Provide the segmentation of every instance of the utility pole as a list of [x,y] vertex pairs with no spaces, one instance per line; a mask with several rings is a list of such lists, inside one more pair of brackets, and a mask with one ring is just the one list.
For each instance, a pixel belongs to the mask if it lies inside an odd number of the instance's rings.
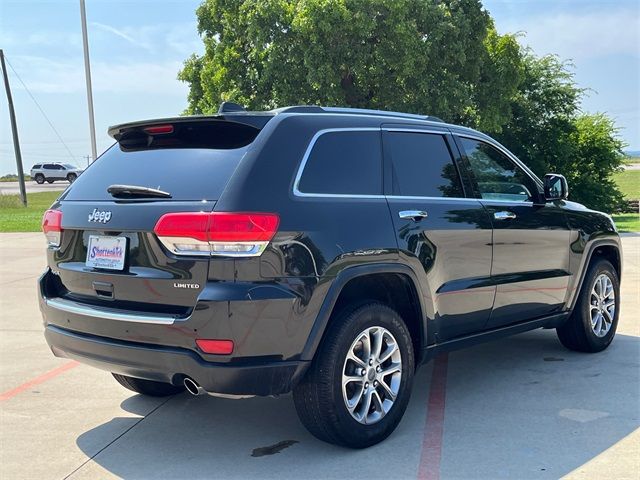
[[14,108],[8,77],[3,50],[0,48],[0,61],[3,73],[5,87],[8,103],[11,127],[12,131],[13,141],[19,180],[20,194],[22,203],[26,208],[27,202],[24,174],[21,154]]
[[86,19],[85,2],[84,0],[80,0],[82,31],[84,56],[84,60],[86,83],[88,107],[90,133],[91,145],[92,161],[95,161],[97,154],[95,128],[94,117],[93,100],[91,80],[89,53],[88,39]]

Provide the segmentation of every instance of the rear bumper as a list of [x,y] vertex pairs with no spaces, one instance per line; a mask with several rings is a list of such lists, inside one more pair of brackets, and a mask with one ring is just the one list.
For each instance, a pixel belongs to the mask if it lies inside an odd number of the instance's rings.
[[[187,317],[162,313],[131,312],[104,306],[92,306],[58,294],[51,284],[54,280],[51,271],[47,270],[39,280],[40,309],[43,316],[46,339],[55,356],[72,359],[111,372],[129,376],[181,385],[185,377],[190,377],[208,392],[232,395],[275,395],[289,392],[303,375],[309,363],[300,359],[300,352],[308,335],[307,329],[291,328],[300,325],[293,313],[298,301],[296,296],[283,289],[266,285],[207,284],[191,314]],[[196,338],[232,339],[236,345],[232,356],[201,353],[195,343]],[[237,288],[252,288],[249,301]]]
[[127,342],[84,334],[49,325],[45,329],[45,337],[55,356],[73,359],[85,364],[111,372],[129,376],[181,385],[185,377],[190,377],[202,386],[206,391],[232,395],[256,395],[263,396],[283,394],[289,392],[306,369],[307,363],[302,361],[261,363],[224,364],[204,361],[194,352],[183,349]]

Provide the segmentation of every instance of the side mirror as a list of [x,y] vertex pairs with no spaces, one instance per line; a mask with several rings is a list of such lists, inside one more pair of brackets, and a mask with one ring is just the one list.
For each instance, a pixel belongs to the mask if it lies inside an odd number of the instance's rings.
[[550,173],[545,175],[544,180],[544,195],[546,201],[562,200],[567,199],[569,191],[567,182],[564,176],[559,174]]

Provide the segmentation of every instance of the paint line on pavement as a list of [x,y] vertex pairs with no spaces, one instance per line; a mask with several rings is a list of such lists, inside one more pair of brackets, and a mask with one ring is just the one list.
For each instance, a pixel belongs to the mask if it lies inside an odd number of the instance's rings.
[[439,480],[440,476],[440,467],[442,451],[443,434],[445,411],[446,387],[448,360],[448,354],[445,353],[438,356],[434,361],[433,369],[430,386],[421,456],[417,476],[418,480]]
[[0,394],[0,402],[7,400],[35,386],[43,383],[75,367],[79,365],[79,363],[75,361],[70,361],[55,369],[41,375],[18,386],[13,389]]

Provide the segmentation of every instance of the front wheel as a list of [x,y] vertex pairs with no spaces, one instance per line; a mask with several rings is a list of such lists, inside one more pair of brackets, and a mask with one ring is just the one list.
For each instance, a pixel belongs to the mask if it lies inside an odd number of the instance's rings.
[[111,373],[117,382],[124,387],[139,394],[156,397],[161,397],[173,395],[184,391],[184,387],[180,387],[167,383],[148,380],[131,377],[114,373]]
[[294,403],[300,419],[306,428],[316,437],[326,442],[353,448],[364,448],[381,442],[393,432],[402,418],[410,397],[414,370],[414,353],[410,334],[402,318],[393,309],[378,303],[369,303],[352,310],[343,312],[332,323],[305,377],[293,392]]
[[67,175],[67,179],[69,183],[73,183],[77,178],[77,175],[74,173],[70,173]]
[[601,351],[608,347],[614,337],[618,323],[620,298],[618,274],[612,264],[603,258],[594,262],[587,271],[579,296],[572,314],[565,324],[556,329],[560,341],[567,349],[583,352],[593,353]]

